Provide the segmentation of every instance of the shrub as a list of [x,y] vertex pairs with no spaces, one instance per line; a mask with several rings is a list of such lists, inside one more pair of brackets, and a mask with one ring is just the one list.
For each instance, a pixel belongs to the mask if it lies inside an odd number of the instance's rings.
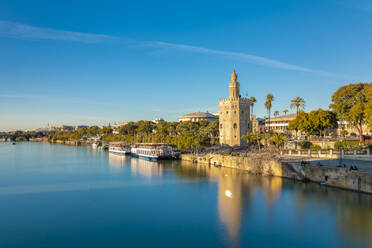
[[312,145],[311,142],[307,141],[302,141],[300,144],[301,149],[309,149],[311,146]]
[[321,146],[316,144],[311,144],[310,149],[317,150],[321,150]]
[[337,141],[334,146],[336,150],[337,149],[352,150],[356,150],[364,148],[364,146],[361,146],[359,142],[360,141]]
[[18,137],[17,138],[16,136],[15,141],[19,142],[23,141],[27,141],[27,139],[25,137],[21,136]]

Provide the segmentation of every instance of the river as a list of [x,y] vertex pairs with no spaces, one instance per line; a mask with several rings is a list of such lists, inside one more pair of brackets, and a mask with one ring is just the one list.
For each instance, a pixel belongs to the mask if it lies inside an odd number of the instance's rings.
[[237,170],[196,165],[180,161],[152,162],[140,159],[115,155],[85,147],[79,147],[26,142],[15,145],[9,143],[0,143],[0,247],[154,247],[355,247],[372,247],[372,195],[363,194],[326,187],[312,183],[304,183],[280,178],[253,176]]

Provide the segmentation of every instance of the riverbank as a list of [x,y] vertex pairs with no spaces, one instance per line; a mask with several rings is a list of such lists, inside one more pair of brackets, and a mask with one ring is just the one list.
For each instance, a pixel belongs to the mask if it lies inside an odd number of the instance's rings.
[[351,171],[346,168],[335,168],[301,163],[301,160],[291,159],[284,158],[267,153],[258,153],[253,155],[244,157],[227,155],[213,154],[198,155],[192,154],[181,154],[181,160],[189,161],[198,164],[227,167],[246,171],[252,174],[267,176],[274,176],[293,179],[303,181],[310,181],[334,187],[372,194],[372,174],[370,173],[358,171]]
[[62,144],[76,146],[84,145],[88,145],[88,146],[92,144],[92,142],[76,140],[50,140],[47,142],[51,143]]

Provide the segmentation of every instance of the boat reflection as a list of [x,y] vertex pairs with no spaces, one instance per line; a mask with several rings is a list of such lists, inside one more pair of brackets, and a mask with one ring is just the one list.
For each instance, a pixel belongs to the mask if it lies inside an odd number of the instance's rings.
[[139,175],[147,178],[158,177],[162,177],[163,171],[163,165],[155,161],[151,161],[142,159],[135,158],[131,158],[131,170],[132,174],[137,175]]
[[108,153],[110,171],[115,172],[119,172],[125,168],[127,163],[130,161],[130,157],[128,156],[122,155],[120,154]]
[[129,169],[133,175],[137,175],[148,178],[157,177],[162,177],[163,171],[163,165],[155,161],[152,161],[141,159],[130,157],[132,156],[110,153],[109,154],[109,162],[110,170],[114,172],[119,172],[125,169]]

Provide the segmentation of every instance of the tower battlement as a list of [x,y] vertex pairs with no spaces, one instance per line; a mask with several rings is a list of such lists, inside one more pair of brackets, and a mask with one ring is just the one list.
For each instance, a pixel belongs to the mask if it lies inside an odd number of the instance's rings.
[[239,97],[241,98],[220,98],[219,100],[220,104],[222,102],[231,102],[236,101],[234,102],[238,101],[244,103],[250,103],[250,102],[249,98],[245,98]]

